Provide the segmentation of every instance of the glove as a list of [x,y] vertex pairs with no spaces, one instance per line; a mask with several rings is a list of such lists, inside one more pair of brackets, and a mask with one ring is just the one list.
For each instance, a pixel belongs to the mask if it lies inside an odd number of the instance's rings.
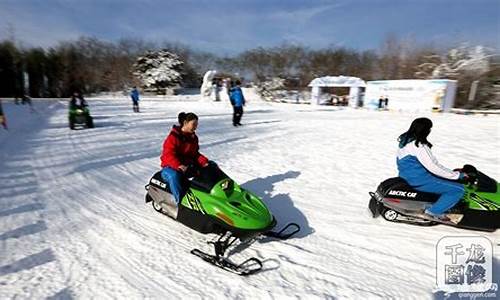
[[199,170],[196,166],[192,165],[189,165],[184,173],[187,178],[190,178],[195,177],[199,175]]
[[465,172],[460,172],[459,176],[459,180],[462,181],[467,181],[469,178],[468,174],[464,173]]

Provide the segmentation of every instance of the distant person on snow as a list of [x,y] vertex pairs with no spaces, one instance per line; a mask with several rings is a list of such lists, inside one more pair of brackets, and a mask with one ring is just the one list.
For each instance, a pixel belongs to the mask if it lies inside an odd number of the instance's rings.
[[220,101],[220,92],[222,88],[221,81],[220,79],[214,79],[212,88],[213,88],[215,99],[214,101]]
[[133,111],[138,113],[139,111],[139,93],[138,89],[134,86],[130,94],[133,104]]
[[82,95],[77,92],[74,92],[70,100],[70,109],[82,109],[88,106],[86,101],[84,99]]
[[424,213],[433,218],[439,219],[443,221],[450,221],[445,213],[459,202],[465,192],[463,185],[459,183],[449,180],[458,180],[467,179],[467,174],[460,172],[450,170],[439,164],[437,160],[431,152],[432,145],[427,139],[432,127],[432,121],[427,118],[417,118],[412,123],[408,131],[400,135],[398,139],[399,143],[397,162],[400,177],[407,181],[407,183],[419,191],[440,194],[439,199],[430,207],[426,209]]
[[226,78],[224,81],[224,87],[226,91],[228,97],[230,97],[230,92],[232,85],[233,87],[233,83],[231,79],[232,78]]
[[175,199],[177,206],[186,192],[184,184],[185,178],[185,174],[188,169],[188,166],[192,165],[202,167],[208,166],[209,160],[199,152],[198,138],[195,132],[198,125],[198,116],[192,112],[188,113],[181,112],[178,116],[178,121],[179,125],[174,125],[164,142],[161,156],[162,178],[169,183],[170,189]]
[[245,100],[241,87],[240,88],[241,82],[238,80],[235,81],[235,86],[231,88],[230,93],[230,100],[233,107],[233,126],[241,126],[242,124],[240,123],[242,118],[243,112],[243,107],[245,104]]
[[24,104],[28,104],[30,109],[31,114],[32,113],[36,110],[34,110],[31,97],[27,96],[29,95],[24,94],[22,97],[22,102],[21,102],[24,106]]
[[378,109],[382,109],[384,104],[384,97],[382,96],[380,96],[378,104]]

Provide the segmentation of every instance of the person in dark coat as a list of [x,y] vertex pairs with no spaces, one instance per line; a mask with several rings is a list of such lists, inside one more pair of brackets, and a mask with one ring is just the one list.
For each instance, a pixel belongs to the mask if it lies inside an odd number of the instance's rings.
[[230,100],[233,107],[233,126],[241,126],[242,124],[240,123],[242,118],[243,112],[243,107],[245,104],[245,100],[241,87],[240,88],[241,82],[238,80],[235,81],[235,86],[231,88],[230,95]]
[[78,92],[74,92],[73,95],[70,100],[70,109],[83,109],[83,108],[88,106],[86,101],[84,99]]
[[199,152],[199,147],[198,138],[195,132],[198,125],[198,116],[192,112],[188,113],[181,112],[178,116],[179,125],[174,125],[164,142],[161,156],[162,178],[169,183],[170,189],[178,206],[186,191],[183,184],[185,173],[190,165],[201,167],[208,167],[209,160]]

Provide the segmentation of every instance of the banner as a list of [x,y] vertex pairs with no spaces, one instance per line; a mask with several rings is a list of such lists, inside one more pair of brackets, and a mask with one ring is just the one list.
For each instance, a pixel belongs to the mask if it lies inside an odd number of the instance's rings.
[[449,111],[453,106],[455,98],[456,88],[456,81],[452,80],[386,80],[382,81],[368,81],[364,101],[364,106],[375,109],[379,107],[379,101],[380,97],[388,99],[387,109],[405,111]]

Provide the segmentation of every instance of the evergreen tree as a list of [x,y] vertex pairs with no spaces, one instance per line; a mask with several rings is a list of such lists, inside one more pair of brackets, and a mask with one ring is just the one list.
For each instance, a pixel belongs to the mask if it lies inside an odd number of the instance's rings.
[[22,95],[23,91],[23,84],[22,59],[20,51],[16,47],[11,41],[0,42],[0,96],[7,97],[11,97],[18,96]]
[[163,50],[157,51],[149,51],[144,55],[138,58],[134,66],[134,75],[136,75],[145,89],[154,89],[158,93],[164,92],[166,88],[174,87],[181,83],[182,75],[183,63],[176,54]]

